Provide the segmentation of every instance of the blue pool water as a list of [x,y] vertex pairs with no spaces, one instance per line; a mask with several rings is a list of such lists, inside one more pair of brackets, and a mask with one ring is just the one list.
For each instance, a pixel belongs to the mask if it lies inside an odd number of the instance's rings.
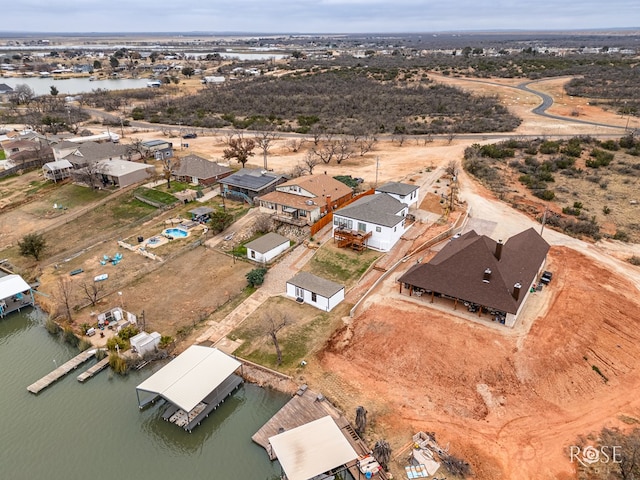
[[188,232],[185,230],[178,228],[169,228],[164,231],[164,233],[171,236],[175,238],[184,238],[188,236]]

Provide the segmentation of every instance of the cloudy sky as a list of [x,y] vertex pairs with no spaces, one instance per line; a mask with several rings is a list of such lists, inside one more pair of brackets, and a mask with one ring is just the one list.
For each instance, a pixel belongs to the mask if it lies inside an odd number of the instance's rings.
[[635,0],[337,0],[174,0],[167,2],[161,0],[19,0],[2,9],[2,30],[7,31],[40,32],[187,32],[316,33],[398,33],[476,30],[553,30],[640,27],[640,1]]

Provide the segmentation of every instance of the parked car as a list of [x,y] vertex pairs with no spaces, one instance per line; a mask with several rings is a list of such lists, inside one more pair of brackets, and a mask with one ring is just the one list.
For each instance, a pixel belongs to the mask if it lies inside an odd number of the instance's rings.
[[549,284],[552,278],[552,272],[546,271],[545,270],[541,276],[540,281],[540,282],[544,284]]
[[197,134],[195,133],[190,133],[183,135],[182,139],[192,139],[197,138]]

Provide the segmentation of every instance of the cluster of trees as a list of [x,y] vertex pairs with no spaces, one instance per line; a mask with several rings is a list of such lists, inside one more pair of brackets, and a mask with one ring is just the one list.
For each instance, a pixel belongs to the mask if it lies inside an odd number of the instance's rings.
[[276,130],[308,133],[314,129],[336,134],[352,134],[358,132],[379,133],[433,134],[455,132],[512,131],[521,122],[493,97],[473,96],[461,90],[425,80],[417,84],[404,85],[394,82],[375,80],[366,68],[346,68],[307,75],[291,75],[278,78],[264,76],[220,85],[214,89],[204,89],[196,95],[175,99],[168,104],[164,100],[153,102],[143,109],[144,119],[166,123],[178,123],[215,128],[230,126],[240,129],[251,128],[268,122]]
[[591,69],[586,75],[570,80],[565,86],[565,91],[570,95],[590,98],[594,104],[601,104],[613,106],[621,115],[631,115],[636,116],[640,115],[640,90],[638,86],[638,75],[637,66],[626,63]]

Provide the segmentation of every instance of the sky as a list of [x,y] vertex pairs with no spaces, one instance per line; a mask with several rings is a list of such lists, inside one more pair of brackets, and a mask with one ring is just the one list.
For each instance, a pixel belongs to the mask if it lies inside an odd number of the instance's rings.
[[362,0],[172,0],[168,2],[161,0],[19,0],[2,9],[1,31],[42,32],[186,32],[309,33],[411,33],[454,31],[525,30],[563,30],[629,28],[640,27],[640,0]]

